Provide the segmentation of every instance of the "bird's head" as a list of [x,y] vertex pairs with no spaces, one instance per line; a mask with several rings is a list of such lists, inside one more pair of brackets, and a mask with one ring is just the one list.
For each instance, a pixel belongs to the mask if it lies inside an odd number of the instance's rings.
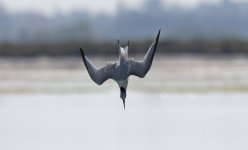
[[120,96],[123,102],[124,108],[125,110],[125,105],[126,93],[126,89],[122,87],[120,87],[120,93],[121,91]]

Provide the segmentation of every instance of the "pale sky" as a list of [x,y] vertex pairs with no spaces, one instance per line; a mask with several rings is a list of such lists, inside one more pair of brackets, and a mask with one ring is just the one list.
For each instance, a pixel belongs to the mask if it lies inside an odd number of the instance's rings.
[[[110,14],[115,12],[117,4],[121,2],[122,3],[130,7],[135,8],[139,8],[141,3],[145,0],[90,0],[0,0],[0,5],[1,3],[11,12],[26,11],[31,10],[35,10],[35,11],[44,13],[48,15],[51,15],[58,12],[66,12],[71,11],[77,9],[89,11],[89,12],[97,14],[103,12]],[[196,6],[201,2],[211,2],[215,3],[220,1],[222,0],[163,0],[166,4],[171,6],[175,5],[179,5],[187,7],[192,7]],[[248,0],[240,0],[243,1],[248,1]]]

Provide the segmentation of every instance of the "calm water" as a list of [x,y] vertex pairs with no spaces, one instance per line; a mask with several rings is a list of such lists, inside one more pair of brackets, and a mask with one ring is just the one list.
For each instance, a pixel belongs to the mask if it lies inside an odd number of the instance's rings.
[[[168,58],[155,61],[151,71],[145,79],[131,78],[128,91],[126,108],[124,112],[117,85],[112,81],[108,81],[104,86],[98,86],[91,82],[79,59],[53,59],[43,58],[28,60],[1,60],[0,69],[0,150],[80,150],[84,149],[97,150],[140,150],[160,149],[181,150],[210,150],[227,150],[248,149],[248,129],[248,60],[240,58],[231,60],[225,59],[209,59],[203,58],[199,59],[185,58]],[[101,64],[96,60],[96,64]]]
[[0,150],[25,150],[42,149],[52,150],[56,149],[63,150],[73,150],[90,149],[94,150],[103,149],[109,150],[122,149],[128,149],[132,150],[143,149],[186,149],[190,150],[207,149],[226,150],[247,149],[248,131],[248,94],[223,94],[219,93],[213,94],[156,94],[134,93],[130,92],[127,101],[127,109],[124,111],[119,95],[114,92],[107,92],[98,94],[44,95],[32,94],[15,96],[11,95],[0,96],[0,118],[1,122],[0,127]]

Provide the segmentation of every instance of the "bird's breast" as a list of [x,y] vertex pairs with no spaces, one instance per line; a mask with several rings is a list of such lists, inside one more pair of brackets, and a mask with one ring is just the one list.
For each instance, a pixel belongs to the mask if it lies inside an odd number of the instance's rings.
[[122,65],[121,67],[120,65],[119,73],[120,77],[122,80],[126,80],[128,78],[129,70],[127,65]]

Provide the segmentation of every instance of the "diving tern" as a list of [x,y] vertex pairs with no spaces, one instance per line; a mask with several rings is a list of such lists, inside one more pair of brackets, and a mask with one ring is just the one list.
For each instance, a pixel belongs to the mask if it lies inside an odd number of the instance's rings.
[[141,78],[144,78],[149,70],[152,64],[155,52],[156,52],[159,40],[160,33],[160,29],[157,35],[156,40],[156,41],[152,43],[152,44],[148,50],[143,60],[141,61],[137,61],[132,58],[128,58],[129,41],[126,47],[121,47],[121,46],[118,39],[119,51],[119,57],[118,61],[108,62],[105,67],[100,68],[96,68],[86,55],[81,47],[80,50],[84,64],[91,78],[95,83],[99,85],[103,84],[106,80],[111,79],[115,80],[119,86],[120,90],[120,96],[123,102],[124,108],[125,109],[126,90],[127,90],[128,83],[128,79],[130,75],[134,75]]

